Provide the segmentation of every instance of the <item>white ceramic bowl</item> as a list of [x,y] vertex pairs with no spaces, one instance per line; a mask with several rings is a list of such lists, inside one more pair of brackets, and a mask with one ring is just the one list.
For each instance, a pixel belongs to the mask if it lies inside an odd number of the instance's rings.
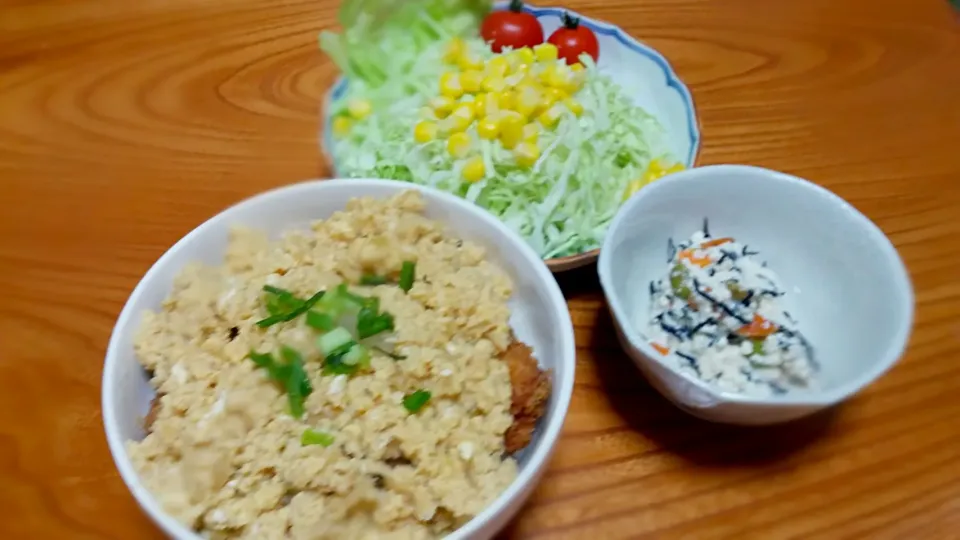
[[[694,166],[699,152],[700,138],[699,125],[691,93],[676,74],[667,60],[659,52],[629,35],[620,28],[608,23],[582,16],[571,10],[555,7],[537,7],[525,3],[524,10],[538,18],[546,37],[561,26],[561,16],[565,11],[581,19],[580,24],[591,29],[597,35],[600,48],[598,70],[625,88],[631,89],[633,102],[658,119],[665,131],[667,146],[675,157],[689,168]],[[343,95],[347,88],[347,81],[341,77],[330,89],[324,99],[322,129],[320,137],[322,151],[336,174],[336,163],[332,156],[330,103]],[[597,249],[584,253],[546,260],[548,265],[554,273],[569,270],[590,264],[597,260]],[[495,9],[506,9],[508,2],[497,2]]]
[[[151,268],[136,287],[119,316],[107,350],[102,387],[103,418],[109,446],[121,476],[143,509],[168,535],[181,540],[200,540],[198,536],[167,515],[139,480],[126,451],[125,442],[143,438],[142,420],[154,395],[144,371],[136,361],[132,341],[144,310],[157,310],[170,291],[173,278],[185,264],[196,261],[220,265],[231,225],[240,224],[260,229],[274,235],[293,228],[305,228],[310,221],[327,217],[344,207],[349,199],[360,196],[387,197],[414,186],[400,182],[354,179],[335,181],[312,181],[284,187],[255,196],[228,209],[193,230],[170,249]],[[542,366],[553,369],[553,390],[546,413],[530,445],[519,456],[519,474],[515,481],[483,512],[449,537],[454,539],[489,538],[515,514],[538,481],[555,446],[566,414],[574,382],[575,352],[572,323],[560,288],[540,258],[516,235],[489,214],[459,198],[427,188],[418,188],[424,195],[427,216],[447,224],[451,233],[487,246],[489,257],[512,275],[515,286],[510,323],[518,338],[532,347]]]
[[[801,417],[846,399],[886,372],[904,352],[913,319],[913,293],[908,274],[894,246],[868,218],[842,199],[823,188],[793,176],[755,167],[723,165],[697,168],[674,175],[670,180],[652,184],[630,198],[613,222],[602,248],[597,269],[622,345],[654,387],[685,411],[704,419],[735,424],[769,424]],[[756,249],[783,281],[787,309],[798,318],[800,328],[815,349],[820,366],[818,390],[793,392],[769,398],[758,398],[724,392],[675,371],[670,360],[652,349],[642,331],[649,317],[649,281],[661,278],[667,270],[667,240],[684,240],[701,227],[706,216],[713,236],[732,236]]]

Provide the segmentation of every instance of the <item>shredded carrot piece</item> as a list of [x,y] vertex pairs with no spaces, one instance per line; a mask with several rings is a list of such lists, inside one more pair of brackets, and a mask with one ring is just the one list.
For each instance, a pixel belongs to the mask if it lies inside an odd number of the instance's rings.
[[742,336],[752,338],[764,338],[775,333],[778,329],[776,325],[762,317],[758,314],[754,314],[753,320],[748,324],[738,329],[737,333]]
[[712,261],[709,257],[705,256],[696,257],[694,249],[684,249],[678,255],[679,260],[687,260],[692,264],[702,268],[708,266]]
[[662,355],[666,356],[670,353],[670,349],[667,347],[655,342],[650,342],[651,346],[656,350]]
[[700,248],[708,248],[717,246],[732,242],[735,240],[730,237],[722,237],[724,238],[719,238],[706,241],[700,244]]

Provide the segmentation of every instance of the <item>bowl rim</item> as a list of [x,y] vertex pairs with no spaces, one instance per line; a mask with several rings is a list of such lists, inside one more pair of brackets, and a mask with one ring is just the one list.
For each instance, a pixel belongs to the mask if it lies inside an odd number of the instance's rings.
[[[271,200],[288,196],[290,192],[302,192],[304,196],[315,195],[330,186],[338,186],[342,189],[373,187],[388,187],[396,192],[413,189],[425,194],[429,204],[437,204],[474,214],[489,227],[495,229],[507,239],[508,250],[525,259],[533,268],[562,331],[557,366],[563,366],[565,377],[553,377],[554,405],[547,410],[551,417],[538,428],[542,434],[529,455],[526,465],[506,489],[479,513],[447,537],[453,539],[466,538],[478,533],[489,523],[496,523],[498,518],[508,519],[520,506],[539,479],[557,444],[571,402],[576,366],[576,350],[572,320],[560,287],[542,260],[525,241],[491,214],[461,198],[432,188],[394,180],[349,178],[331,184],[329,179],[314,179],[277,187],[248,197],[217,213],[189,232],[163,253],[139,281],[125,302],[112,331],[106,351],[101,384],[101,405],[104,429],[114,463],[128,489],[145,512],[166,534],[178,539],[200,539],[198,535],[168,514],[142,482],[129,457],[115,412],[119,403],[114,388],[120,384],[118,377],[120,362],[122,329],[128,328],[141,313],[133,308],[178,252],[185,250],[199,238],[231,221],[231,217],[236,211],[260,205]],[[365,196],[357,192],[356,197]]]
[[[815,192],[831,204],[845,208],[862,228],[864,236],[880,249],[890,265],[897,287],[904,292],[903,301],[899,308],[905,316],[879,363],[829,390],[759,397],[725,391],[712,386],[701,380],[677,371],[638,334],[614,290],[610,276],[613,247],[604,245],[600,253],[598,264],[598,276],[609,307],[630,346],[652,361],[706,393],[718,402],[724,402],[774,407],[779,406],[825,406],[840,402],[873,382],[893,367],[906,350],[914,321],[915,297],[908,271],[895,246],[876,224],[840,196],[817,184],[799,177],[770,169],[747,165],[723,164],[700,167],[672,174],[671,184],[691,182],[700,177],[723,173],[738,173],[765,177],[766,181],[785,183]],[[662,183],[657,182],[640,191],[625,203],[613,221],[608,232],[613,233],[631,215],[641,199],[656,195]],[[609,233],[603,244],[607,244],[614,235]]]
[[[661,69],[667,87],[679,93],[687,112],[687,135],[690,141],[690,150],[684,161],[689,168],[699,167],[701,153],[702,125],[692,93],[676,72],[672,65],[662,53],[624,31],[618,26],[602,20],[583,15],[573,10],[559,7],[539,7],[524,2],[523,11],[533,15],[537,18],[553,16],[560,18],[565,12],[580,19],[580,24],[589,28],[596,34],[612,37],[624,47],[653,61]],[[326,93],[321,110],[323,128],[320,140],[321,152],[336,176],[335,160],[329,150],[332,146],[331,131],[331,117],[327,114],[331,102],[339,98],[348,87],[347,79],[340,75]],[[552,272],[560,272],[586,265],[597,259],[601,248],[597,247],[583,252],[544,260]],[[508,9],[510,1],[497,1],[493,6],[494,11]],[[618,210],[624,208],[625,202]]]

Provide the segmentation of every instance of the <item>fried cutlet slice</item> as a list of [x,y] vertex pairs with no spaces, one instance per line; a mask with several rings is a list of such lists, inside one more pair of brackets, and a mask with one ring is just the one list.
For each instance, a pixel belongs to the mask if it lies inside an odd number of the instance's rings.
[[515,420],[505,434],[505,445],[507,453],[513,453],[527,446],[530,442],[537,420],[544,414],[551,389],[551,380],[548,372],[540,369],[530,347],[519,341],[514,340],[505,351],[502,358],[507,363],[512,389],[511,412]]

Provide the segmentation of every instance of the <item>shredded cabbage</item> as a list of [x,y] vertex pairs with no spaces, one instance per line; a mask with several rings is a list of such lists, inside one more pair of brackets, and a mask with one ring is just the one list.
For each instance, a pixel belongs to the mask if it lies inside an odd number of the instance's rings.
[[332,153],[338,174],[349,177],[372,177],[402,180],[455,193],[490,211],[523,237],[545,259],[581,253],[598,248],[630,182],[642,177],[652,159],[668,154],[659,122],[627,98],[622,88],[597,71],[596,66],[585,56],[586,82],[576,96],[585,111],[579,118],[567,111],[554,130],[544,129],[540,135],[541,157],[531,169],[516,166],[510,152],[494,141],[480,141],[487,174],[485,179],[472,184],[460,180],[464,162],[450,157],[441,138],[422,145],[414,142],[413,127],[421,118],[421,108],[439,93],[437,82],[445,68],[442,59],[445,42],[455,36],[465,36],[470,49],[486,60],[493,54],[477,35],[478,15],[484,12],[478,1],[426,1],[449,9],[398,13],[391,23],[377,28],[373,39],[368,17],[361,15],[342,37],[325,33],[320,42],[348,78],[348,90],[332,106],[331,116],[343,113],[349,100],[360,97],[373,103],[373,114],[355,123],[348,134],[334,141]]

